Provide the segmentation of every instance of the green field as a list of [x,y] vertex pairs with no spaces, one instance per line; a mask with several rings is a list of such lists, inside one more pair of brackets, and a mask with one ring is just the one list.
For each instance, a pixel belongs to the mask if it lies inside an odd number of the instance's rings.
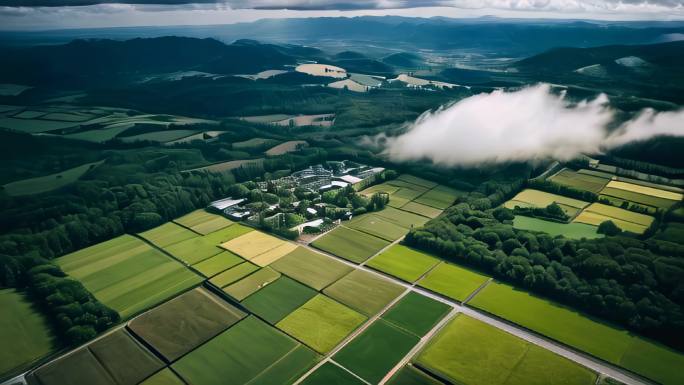
[[238,224],[235,224],[208,234],[203,237],[207,242],[215,245],[219,245],[249,232],[254,231],[252,228]]
[[[299,343],[276,329],[269,326],[255,317],[251,316],[244,319],[232,327],[181,358],[171,366],[174,370],[189,383],[196,385],[226,385],[226,379],[230,379],[230,384],[245,384],[257,378],[263,383],[287,384],[297,375],[309,368],[314,362],[307,362],[301,367],[292,366],[286,370],[268,370],[274,368],[278,368],[278,362],[285,360],[291,364],[302,363],[301,359],[289,360],[288,356],[292,354],[299,356]],[[259,375],[267,371],[271,378],[263,378]]]
[[464,315],[458,315],[443,328],[426,346],[414,360],[416,364],[441,377],[445,377],[453,383],[475,385],[545,385],[549,384],[560,385],[593,385],[597,377],[595,373],[566,359],[487,324]]
[[333,359],[342,365],[370,383],[378,383],[413,347],[419,341],[419,337],[404,331],[389,323],[379,319],[371,325],[336,354]]
[[224,251],[214,256],[193,265],[191,266],[207,278],[209,278],[245,261],[241,258],[228,251]]
[[548,179],[553,182],[580,190],[589,191],[595,193],[599,193],[611,179],[598,176],[580,173],[567,169],[565,169]]
[[435,218],[442,213],[441,209],[436,208],[413,201],[401,206],[401,210],[403,210],[430,218]]
[[642,205],[655,207],[666,210],[673,206],[676,202],[676,201],[644,194],[638,192],[625,190],[611,187],[607,187],[601,190],[601,197],[606,196],[610,198],[616,198],[620,200],[632,202]]
[[87,173],[102,164],[105,160],[97,162],[84,164],[76,167],[53,174],[34,178],[25,179],[8,183],[2,186],[2,191],[11,196],[17,196],[44,193],[64,187],[78,180]]
[[443,385],[443,383],[437,380],[413,366],[409,364],[405,366],[395,375],[386,383],[389,385]]
[[398,177],[395,179],[406,182],[426,188],[433,188],[437,186],[438,184],[434,182],[408,174],[403,174]]
[[450,306],[414,292],[410,292],[381,316],[383,319],[402,329],[412,333],[419,337],[425,336],[451,309]]
[[438,186],[426,192],[414,200],[414,202],[429,206],[443,210],[451,206],[458,196],[463,193],[445,186]]
[[665,384],[684,384],[684,374],[676,368],[684,367],[684,355],[662,346],[652,343],[606,324],[591,319],[573,310],[503,284],[491,283],[469,303],[473,306],[530,329],[556,340],[652,379]]
[[299,247],[269,266],[276,270],[317,290],[321,290],[342,277],[352,271],[352,267],[348,266],[343,263],[303,247]]
[[517,215],[514,220],[513,225],[516,229],[544,232],[552,236],[562,236],[573,239],[580,239],[584,238],[591,239],[600,238],[604,236],[597,233],[598,227],[582,223],[561,223],[546,221],[541,219]]
[[318,294],[278,323],[277,327],[301,341],[320,353],[326,353],[332,349],[348,335],[357,328],[366,320],[365,316],[323,295]]
[[303,381],[299,384],[304,385],[364,385],[365,383],[345,370],[334,364],[329,362],[328,361],[312,373]]
[[271,366],[248,383],[251,385],[277,385],[290,384],[297,380],[305,371],[309,369],[319,361],[320,357],[317,353],[304,345],[300,344],[291,352],[273,364]]
[[356,217],[344,225],[345,226],[383,239],[391,242],[396,240],[408,233],[408,229],[397,225],[386,220],[381,217],[370,214]]
[[128,328],[153,348],[170,363],[225,330],[246,316],[246,314],[217,297],[205,289],[198,288],[183,294],[137,317],[128,323]]
[[178,376],[176,376],[172,370],[168,368],[165,368],[140,383],[140,385],[186,385]]
[[433,269],[422,279],[418,283],[419,286],[461,302],[466,300],[470,294],[471,294],[484,284],[490,278],[480,274],[453,264],[443,263]]
[[167,256],[140,240],[130,235],[126,235],[80,250],[57,259],[57,263],[65,273],[78,280],[100,301],[118,312],[124,318],[143,310],[201,282],[202,278]]
[[196,233],[172,222],[168,222],[164,224],[139,234],[143,238],[157,246],[163,248],[167,246],[200,236]]
[[346,305],[369,316],[376,314],[405,290],[403,286],[398,285],[388,280],[371,273],[360,270],[356,270],[336,282],[324,290],[325,294]]
[[198,233],[205,235],[223,228],[230,226],[233,222],[222,216],[213,214],[201,209],[200,209],[174,220],[176,223],[188,228]]
[[396,277],[408,282],[413,283],[421,277],[441,261],[429,255],[414,249],[401,245],[393,245],[368,261],[366,265],[380,271]]
[[163,363],[131,336],[124,329],[120,329],[79,349],[72,353],[63,356],[37,369],[32,375],[28,383],[44,385],[71,385],[82,384],[103,385],[136,384],[163,368]]
[[207,241],[205,237],[197,236],[163,247],[164,250],[178,259],[189,265],[195,264],[205,260],[222,252],[224,250]]
[[251,263],[247,262],[243,262],[215,276],[209,280],[209,282],[220,288],[225,287],[251,274],[259,269],[259,267]]
[[397,225],[408,229],[412,227],[417,227],[421,226],[427,222],[429,218],[392,207],[387,207],[380,211],[374,213],[374,215],[380,216],[384,219]]
[[250,311],[273,325],[308,301],[318,293],[316,291],[293,280],[284,276],[245,299],[242,304]]
[[262,288],[278,279],[281,275],[280,273],[268,267],[258,270],[242,279],[223,288],[223,291],[232,297],[239,301],[241,301],[260,290]]
[[388,245],[389,242],[362,232],[344,227],[338,225],[338,227],[311,243],[311,245],[319,249],[351,261],[357,263],[361,263]]
[[0,308],[2,312],[0,316],[0,339],[7,348],[0,349],[0,377],[11,371],[25,368],[32,362],[48,354],[58,346],[52,337],[49,324],[24,295],[12,289],[0,289]]

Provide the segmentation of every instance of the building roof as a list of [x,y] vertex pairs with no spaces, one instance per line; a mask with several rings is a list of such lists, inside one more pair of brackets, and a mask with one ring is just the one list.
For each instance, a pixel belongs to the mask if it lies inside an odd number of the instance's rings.
[[341,179],[344,182],[351,184],[354,184],[359,182],[363,180],[363,179],[350,175],[343,175],[337,178]]
[[223,210],[229,207],[234,206],[243,202],[246,199],[234,199],[229,197],[224,199],[218,200],[210,203],[210,206],[215,208],[219,210]]

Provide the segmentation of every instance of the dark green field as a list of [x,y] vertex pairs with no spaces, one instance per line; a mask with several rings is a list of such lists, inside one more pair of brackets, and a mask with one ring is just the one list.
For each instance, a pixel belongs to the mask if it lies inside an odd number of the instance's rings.
[[287,277],[283,276],[277,280],[242,301],[242,304],[251,312],[259,316],[272,324],[276,323],[316,295],[316,291],[293,280]]
[[326,362],[304,380],[301,384],[304,385],[364,385],[364,382],[338,366],[329,362]]
[[406,332],[380,319],[375,322],[335,355],[333,359],[362,378],[371,383],[376,383],[383,379],[387,372],[395,366],[411,349],[420,339],[416,336]]
[[420,337],[424,336],[435,325],[451,310],[450,306],[414,292],[410,292],[381,316],[383,319],[395,325]]
[[361,263],[388,245],[389,242],[365,233],[355,230],[340,226],[330,232],[322,237],[314,241],[311,245],[317,248],[356,263]]

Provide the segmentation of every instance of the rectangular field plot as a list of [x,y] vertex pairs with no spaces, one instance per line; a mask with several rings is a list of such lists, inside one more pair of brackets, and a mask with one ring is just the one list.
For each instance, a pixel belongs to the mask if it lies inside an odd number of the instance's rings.
[[353,268],[332,258],[323,255],[303,247],[298,248],[272,264],[270,267],[286,275],[319,291],[336,281],[353,270]]
[[200,209],[174,220],[174,222],[190,229],[200,234],[205,235],[223,228],[230,226],[233,222],[222,216],[210,213],[202,209]]
[[261,269],[230,285],[223,288],[223,291],[240,302],[267,285],[277,280],[281,275],[280,273],[270,268],[266,267]]
[[222,247],[260,266],[266,266],[292,251],[296,248],[296,245],[282,240],[273,236],[257,231],[252,231],[222,244]]
[[282,276],[277,280],[245,299],[242,303],[249,311],[257,315],[268,322],[274,324],[301,306],[318,293],[314,290],[287,277]]
[[[589,205],[589,202],[579,200],[537,190],[529,189],[525,189],[519,193],[508,202],[504,203],[504,207],[511,209],[517,204],[521,206],[525,204],[534,207],[544,208],[553,203],[579,209],[581,209]],[[568,213],[566,210],[567,215],[573,215],[577,212]],[[522,204],[517,203],[517,202],[521,202]]]
[[193,238],[200,236],[196,233],[172,222],[167,222],[167,223],[139,234],[143,238],[157,246],[163,248],[172,244],[187,240]]
[[137,317],[128,323],[128,328],[164,357],[168,362],[172,362],[191,350],[220,333],[246,316],[245,313],[227,303],[204,289],[199,288],[188,292],[157,307]]
[[365,264],[374,269],[396,277],[411,283],[415,282],[432,268],[441,261],[429,255],[414,249],[398,244],[390,247],[374,257]]
[[417,227],[421,226],[427,222],[429,218],[392,207],[387,207],[380,211],[374,212],[374,215],[380,216],[384,219],[397,225],[408,229],[412,227],[412,226]]
[[259,267],[251,263],[247,262],[243,262],[215,276],[209,280],[209,282],[220,288],[225,287],[251,274],[259,269]]
[[621,229],[627,231],[637,234],[643,234],[655,219],[653,217],[619,208],[598,203],[593,203],[580,213],[572,222],[583,223],[597,226],[606,221],[611,221]]
[[0,289],[0,308],[2,312],[0,316],[0,341],[3,341],[6,347],[13,347],[0,350],[0,377],[14,370],[25,368],[32,362],[50,353],[53,349],[58,347],[52,335],[50,326],[42,314],[35,309],[30,300],[21,293],[11,289]]
[[191,266],[194,268],[207,278],[211,277],[243,262],[243,259],[227,251],[224,251],[219,254],[202,261]]
[[[400,207],[417,198],[427,191],[427,189],[422,187],[406,183],[404,182],[405,186],[401,187],[396,191],[390,195],[390,199],[388,205],[389,206],[397,208]],[[396,183],[400,181],[392,181],[388,183]]]
[[403,174],[396,178],[396,179],[426,188],[430,189],[431,188],[436,187],[438,184],[434,182],[430,181],[408,174]]
[[395,241],[408,233],[408,229],[397,225],[382,218],[371,214],[354,217],[352,220],[345,224],[345,226],[383,239],[389,241]]
[[401,210],[406,211],[423,216],[430,218],[435,218],[442,213],[441,209],[436,208],[413,201],[401,206]]
[[238,237],[244,234],[255,231],[251,228],[237,223],[227,227],[208,234],[203,237],[207,242],[218,246],[228,241]]
[[334,360],[360,377],[373,384],[378,383],[413,347],[419,341],[419,337],[404,331],[379,318],[369,327],[333,356]]
[[124,318],[143,310],[201,282],[202,278],[139,239],[125,235],[67,255],[57,259],[57,264],[70,276],[82,282],[87,289],[100,301],[117,311]]
[[324,293],[334,299],[348,306],[369,316],[376,314],[405,290],[404,287],[371,273],[360,270],[355,270],[339,280],[324,290]]
[[61,357],[39,368],[33,372],[29,381],[30,385],[77,385],[83,384],[106,385],[134,385],[156,372],[163,367],[163,363],[133,338],[123,328],[91,343],[87,346]]
[[410,292],[381,316],[383,319],[402,329],[412,333],[419,337],[425,336],[451,309],[450,306],[414,292]]
[[164,250],[178,259],[189,265],[192,265],[207,259],[224,251],[216,245],[206,240],[205,237],[198,236],[167,246],[163,247]]
[[380,184],[369,187],[361,191],[360,194],[366,196],[370,196],[377,192],[388,193],[386,194],[391,194],[399,190],[399,187],[388,184],[386,182],[381,184]]
[[443,328],[426,346],[415,359],[415,363],[431,372],[448,379],[453,383],[477,385],[544,385],[549,384],[572,385],[593,385],[597,377],[595,373],[575,363],[487,324],[464,315],[459,315]]
[[388,245],[389,242],[362,232],[344,227],[340,226],[314,241],[311,245],[317,248],[356,263],[361,263]]
[[168,368],[165,368],[140,383],[140,385],[186,385],[178,376],[176,376],[172,370]]
[[[245,384],[252,381],[260,383],[285,384],[290,383],[298,376],[314,364],[314,354],[309,355],[310,361],[301,359],[301,344],[255,317],[251,316],[246,318],[175,362],[172,367],[187,383],[195,385],[226,385],[226,379],[230,379],[230,384]],[[291,366],[284,368],[278,365],[284,361]],[[294,359],[290,359],[290,355],[295,355]]]
[[603,234],[597,234],[598,227],[593,225],[582,223],[570,222],[572,223],[561,223],[546,221],[541,219],[522,216],[519,215],[515,216],[513,224],[514,228],[524,230],[544,232],[554,237],[561,235],[567,238],[576,239],[580,239],[584,238],[591,239],[600,238],[604,236]]
[[605,188],[601,190],[601,197],[605,196],[623,201],[633,202],[641,205],[653,207],[661,209],[668,209],[679,201],[670,199],[672,197],[681,196],[681,194],[629,183],[616,181],[611,181]]
[[323,295],[318,294],[299,308],[287,316],[277,324],[278,328],[293,336],[318,352],[323,354],[328,352],[332,349],[366,320],[365,316]]
[[398,371],[387,383],[389,385],[444,385],[443,383],[410,364],[408,364]]
[[463,193],[445,186],[440,185],[424,193],[414,200],[414,202],[443,210],[451,206],[458,196],[463,194]]
[[561,342],[664,384],[684,384],[684,373],[677,368],[684,367],[684,356],[667,348],[632,335],[625,331],[593,320],[571,309],[502,284],[491,283],[470,302],[471,305]]
[[565,169],[548,179],[551,181],[566,186],[585,191],[589,191],[595,193],[599,193],[611,179],[599,176],[580,173],[567,169]]
[[365,385],[365,382],[364,382],[339,366],[329,362],[326,362],[307,377],[299,384],[304,385]]
[[466,269],[452,264],[442,263],[430,271],[423,279],[418,282],[419,286],[461,302],[466,300],[470,294],[471,294],[484,284],[490,278],[488,277]]

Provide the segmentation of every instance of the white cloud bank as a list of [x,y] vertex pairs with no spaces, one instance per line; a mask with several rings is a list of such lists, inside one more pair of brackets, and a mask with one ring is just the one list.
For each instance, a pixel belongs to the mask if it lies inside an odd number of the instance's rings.
[[516,161],[531,161],[551,158],[568,161],[581,153],[597,153],[635,141],[645,140],[660,135],[684,136],[684,110],[659,113],[649,109],[644,110],[633,119],[610,131],[606,127],[614,120],[615,112],[609,107],[607,95],[601,94],[596,99],[573,103],[567,101],[564,93],[553,94],[549,84],[541,84],[512,92],[496,91],[473,96],[433,112],[427,112],[418,118],[402,136],[386,138],[384,152],[392,159],[398,161],[427,159],[437,164],[449,166]]

